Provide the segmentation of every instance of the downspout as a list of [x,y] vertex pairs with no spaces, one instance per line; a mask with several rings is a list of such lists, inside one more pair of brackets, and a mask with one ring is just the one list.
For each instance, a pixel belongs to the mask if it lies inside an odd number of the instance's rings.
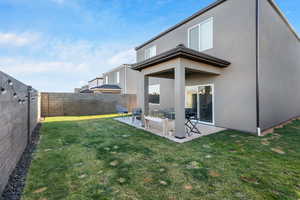
[[260,67],[259,52],[259,47],[260,43],[259,40],[260,36],[259,31],[260,31],[259,27],[260,17],[259,13],[260,11],[260,0],[256,0],[256,38],[256,117],[257,135],[260,136],[261,136],[260,119],[260,101],[259,97],[260,93],[259,80],[259,71]]

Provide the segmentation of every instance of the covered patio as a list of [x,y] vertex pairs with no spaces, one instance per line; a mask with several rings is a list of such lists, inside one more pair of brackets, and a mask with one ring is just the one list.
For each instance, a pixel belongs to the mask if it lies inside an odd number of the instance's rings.
[[[173,123],[172,136],[178,140],[186,140],[187,138],[198,137],[220,131],[221,129],[214,126],[214,116],[212,104],[213,99],[211,99],[211,120],[206,123],[200,120],[199,105],[197,109],[186,109],[186,78],[191,74],[198,74],[212,76],[217,76],[221,75],[223,70],[231,64],[224,60],[187,48],[183,45],[178,45],[177,47],[166,52],[141,62],[136,64],[133,68],[143,73],[142,88],[143,88],[142,95],[142,125],[143,127],[148,128],[146,123],[149,116],[149,77],[165,78],[170,79],[174,79],[174,120],[167,119],[170,121],[168,127]],[[204,94],[213,92],[213,86],[211,87],[202,87]],[[200,134],[197,133],[198,131],[192,131],[198,128]],[[192,127],[191,129],[188,125],[187,120]]]
[[[164,119],[161,120],[167,120],[167,124],[168,128],[167,127],[167,132],[162,131],[164,129],[162,124],[156,123],[153,120],[151,125],[149,127],[145,127],[143,122],[141,121],[143,120],[135,120],[133,121],[131,117],[120,117],[114,119],[118,121],[134,127],[138,129],[144,130],[152,133],[156,135],[161,137],[166,138],[177,143],[184,143],[195,139],[200,137],[205,136],[216,133],[221,131],[226,130],[226,129],[213,126],[199,123],[196,124],[197,128],[201,131],[201,134],[192,134],[182,139],[176,138],[174,134],[175,134],[174,129],[174,120]],[[157,121],[158,117],[156,120]],[[187,135],[187,130],[186,133]]]

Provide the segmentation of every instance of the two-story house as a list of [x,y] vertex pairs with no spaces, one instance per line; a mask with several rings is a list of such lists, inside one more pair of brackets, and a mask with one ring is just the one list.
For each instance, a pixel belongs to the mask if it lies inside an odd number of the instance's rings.
[[139,72],[132,69],[131,70],[131,65],[125,64],[122,65],[117,67],[107,72],[102,75],[103,80],[102,84],[91,88],[94,92],[103,93],[128,94],[136,94],[137,92],[138,79],[137,79]]
[[103,77],[97,77],[89,81],[88,82],[89,89],[96,87],[98,87],[102,85],[103,85],[104,81],[103,82]]
[[145,115],[149,114],[149,109],[153,108],[153,102],[156,108],[173,108],[175,113],[175,137],[180,138],[185,138],[185,118],[187,109],[196,113],[198,120],[202,123],[214,126],[261,134],[261,132],[292,118],[300,116],[300,38],[285,17],[273,0],[219,0],[146,42],[136,48],[137,54],[137,62],[132,68],[141,72],[138,94],[139,102]]

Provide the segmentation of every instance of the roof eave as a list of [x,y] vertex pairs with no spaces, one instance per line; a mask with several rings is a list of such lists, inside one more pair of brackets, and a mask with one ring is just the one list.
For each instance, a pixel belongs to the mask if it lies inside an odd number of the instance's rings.
[[209,55],[194,51],[194,50],[186,48],[181,45],[179,45],[179,46],[173,49],[161,54],[149,59],[133,65],[132,69],[139,71],[151,66],[165,62],[169,60],[179,58],[183,58],[191,60],[208,64],[223,68],[228,67],[231,63],[227,61],[217,58],[213,57]]

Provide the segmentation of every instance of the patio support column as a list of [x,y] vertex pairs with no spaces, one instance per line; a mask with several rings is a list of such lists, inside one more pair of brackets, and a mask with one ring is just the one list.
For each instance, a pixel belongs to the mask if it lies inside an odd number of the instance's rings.
[[142,102],[142,110],[144,115],[148,115],[149,113],[149,94],[148,96],[149,92],[149,77],[145,75],[143,75],[143,77],[142,86],[143,90],[142,95],[143,93]]
[[185,138],[186,137],[185,130],[185,67],[179,62],[177,66],[175,68],[175,93],[175,119],[175,137],[181,139]]

